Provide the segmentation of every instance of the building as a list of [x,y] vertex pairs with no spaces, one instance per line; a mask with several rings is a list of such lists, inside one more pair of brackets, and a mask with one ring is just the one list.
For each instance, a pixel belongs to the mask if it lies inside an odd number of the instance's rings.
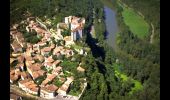
[[74,41],[78,39],[82,38],[82,31],[85,23],[85,19],[84,18],[80,18],[73,16],[68,16],[70,17],[65,17],[65,25],[66,23],[68,27],[69,25],[71,29],[71,40]]
[[51,50],[51,48],[49,47],[43,47],[45,48],[41,49],[41,54],[44,56],[48,56]]
[[12,83],[12,84],[16,82],[19,78],[19,77],[15,72],[17,71],[13,70],[10,70],[10,83]]
[[47,99],[54,98],[56,94],[56,89],[57,91],[58,87],[52,84],[48,85],[47,85],[43,87],[41,87],[40,93],[40,97],[47,98]]
[[24,80],[18,81],[18,84],[20,88],[26,92],[27,92],[31,94],[38,95],[39,93],[39,87],[34,83],[35,82],[30,79],[26,79]]
[[41,83],[41,86],[45,86],[46,85],[54,79],[57,75],[53,74],[47,74],[47,78]]
[[45,59],[44,56],[37,54],[36,54],[33,59],[35,60],[39,60],[41,63],[44,62]]
[[53,63],[52,67],[53,65],[53,69],[55,69],[57,65],[58,66],[61,62],[61,60],[57,60]]
[[31,78],[29,74],[26,72],[21,72],[21,79],[23,80]]
[[77,68],[78,71],[83,72],[85,71],[85,69],[79,66]]
[[17,57],[17,59],[19,63],[23,63],[25,58],[24,55],[20,55],[22,56]]
[[18,52],[22,52],[22,50],[23,50],[21,45],[19,44],[18,43],[15,39],[12,44],[11,42],[11,46],[13,50],[15,53]]
[[71,23],[72,17],[73,16],[68,16],[70,17],[65,17],[65,23],[67,24]]
[[12,93],[10,93],[10,100],[22,100],[22,97],[16,94]]
[[73,82],[74,78],[72,77],[67,77],[67,79],[64,83],[57,91],[58,94],[65,96],[69,90],[70,84]]
[[25,56],[26,61],[25,62],[25,63],[27,67],[30,66],[34,63],[35,63],[35,62],[31,56]]
[[80,18],[73,16],[71,22],[71,33],[72,41],[74,41],[78,39],[82,38],[82,33],[83,27],[85,23],[85,19],[84,18]]
[[45,58],[44,66],[48,69],[52,69],[53,68],[53,64],[54,60],[52,57],[53,56],[49,56],[51,57]]
[[56,67],[52,72],[53,74],[58,75],[61,73],[62,69],[62,67],[60,66]]
[[26,70],[25,69],[24,63],[18,63],[15,68],[17,68],[21,70],[22,71]]
[[57,91],[58,94],[65,96],[67,93],[69,89],[69,86],[67,84],[63,84]]
[[74,43],[71,38],[71,36],[66,36],[64,37],[65,45],[66,46],[68,46],[74,44]]
[[38,63],[36,63],[32,65],[27,67],[27,69],[29,73],[32,77],[34,80],[40,77],[45,75],[46,72],[43,70],[41,68],[42,65]]
[[44,42],[38,42],[37,45],[41,46],[45,46],[47,44],[44,40]]

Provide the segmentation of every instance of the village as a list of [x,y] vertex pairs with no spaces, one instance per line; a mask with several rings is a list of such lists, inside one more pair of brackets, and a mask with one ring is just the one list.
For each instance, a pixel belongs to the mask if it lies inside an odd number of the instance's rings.
[[[80,88],[81,92],[75,96],[75,95],[68,94],[71,90],[71,88],[75,80],[74,73],[75,72],[71,70],[75,68],[78,73],[85,73],[85,69],[81,62],[82,61],[76,62],[74,55],[86,56],[89,50],[85,49],[84,47],[80,47],[75,44],[75,40],[76,41],[80,40],[83,36],[83,30],[85,23],[85,19],[73,16],[69,16],[64,18],[64,22],[58,23],[56,29],[48,29],[45,24],[49,24],[50,26],[50,21],[43,22],[39,19],[34,17],[30,17],[20,24],[25,24],[25,30],[28,34],[33,32],[39,40],[36,44],[28,43],[24,37],[22,32],[17,28],[21,25],[16,24],[11,27],[10,31],[11,41],[12,39],[11,46],[12,49],[10,53],[10,81],[11,85],[15,85],[23,91],[32,95],[47,99],[55,98],[59,95],[63,97],[76,97],[71,100],[78,100],[83,92],[87,85],[86,78],[81,78]],[[70,35],[64,36],[63,33],[68,31]],[[35,38],[30,38],[33,40]],[[75,92],[71,94],[76,94]]]

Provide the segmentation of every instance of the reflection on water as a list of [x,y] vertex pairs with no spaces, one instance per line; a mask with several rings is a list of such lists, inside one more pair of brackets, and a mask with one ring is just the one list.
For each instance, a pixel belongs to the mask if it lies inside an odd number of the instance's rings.
[[117,31],[118,33],[118,28],[116,18],[116,14],[115,16],[116,13],[110,8],[106,6],[104,8],[105,13],[105,17],[106,31],[106,40],[109,46],[114,47],[115,40],[116,38],[115,39],[116,36]]

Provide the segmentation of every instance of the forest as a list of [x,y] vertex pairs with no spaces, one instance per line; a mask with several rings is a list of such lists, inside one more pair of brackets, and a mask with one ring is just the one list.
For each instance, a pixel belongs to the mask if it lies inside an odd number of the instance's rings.
[[[85,75],[87,78],[88,85],[80,100],[159,100],[160,96],[160,51],[159,38],[160,34],[159,5],[159,0],[120,0],[134,9],[141,12],[145,16],[145,20],[149,23],[153,23],[155,31],[154,40],[152,44],[149,41],[149,36],[142,39],[133,34],[123,20],[122,14],[123,8],[118,4],[118,0],[103,0],[113,5],[116,11],[118,23],[120,30],[117,37],[118,42],[116,50],[114,50],[110,47],[109,47],[105,41],[105,29],[103,3],[99,0],[37,0],[10,0],[10,20],[11,18],[10,25],[18,22],[27,17],[30,12],[33,17],[34,15],[43,19],[48,18],[53,20],[53,26],[55,27],[58,22],[62,21],[65,16],[73,15],[78,16],[85,17],[86,21],[84,32],[84,42],[91,48],[91,52],[85,57],[81,57],[84,66],[86,70]],[[141,83],[143,87],[139,90],[132,93],[131,92],[134,85],[133,80],[137,80]],[[91,25],[94,24],[96,33],[96,39],[93,39],[89,33]],[[120,72],[129,77],[127,81],[123,81],[122,77],[116,74],[117,68],[118,68]],[[97,42],[100,45],[96,45]],[[97,21],[100,19],[102,21]],[[151,36],[151,31],[149,33]]]

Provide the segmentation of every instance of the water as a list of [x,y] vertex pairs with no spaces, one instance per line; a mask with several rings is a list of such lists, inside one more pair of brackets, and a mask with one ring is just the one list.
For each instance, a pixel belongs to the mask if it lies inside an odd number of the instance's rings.
[[116,12],[114,11],[110,8],[106,6],[104,6],[105,17],[106,31],[106,41],[108,44],[110,46],[114,48],[115,45],[113,44],[115,44],[116,34],[118,31],[118,27],[116,17]]

